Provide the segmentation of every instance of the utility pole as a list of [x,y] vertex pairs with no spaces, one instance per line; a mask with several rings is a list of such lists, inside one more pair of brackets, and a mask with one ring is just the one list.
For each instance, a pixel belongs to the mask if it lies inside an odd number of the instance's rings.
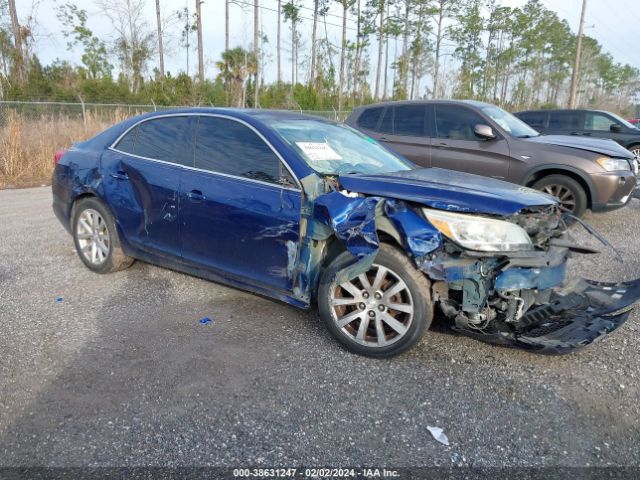
[[162,35],[162,28],[160,6],[160,0],[156,0],[157,29],[158,39],[159,58],[160,78],[163,81],[165,76],[164,63],[164,57]]
[[196,14],[197,30],[198,50],[199,72],[199,79],[200,83],[204,83],[204,68],[203,53],[202,30],[201,7],[201,3],[205,3],[201,0],[196,0]]
[[260,39],[259,20],[259,0],[254,0],[254,51],[256,66],[255,80],[254,91],[254,108],[259,108],[260,71],[261,70],[260,59],[260,50],[259,43]]
[[576,102],[579,73],[581,55],[584,24],[586,10],[587,0],[583,0],[582,8],[579,27],[577,42],[575,61],[571,79],[571,85],[569,103],[568,107],[572,109],[576,107]]

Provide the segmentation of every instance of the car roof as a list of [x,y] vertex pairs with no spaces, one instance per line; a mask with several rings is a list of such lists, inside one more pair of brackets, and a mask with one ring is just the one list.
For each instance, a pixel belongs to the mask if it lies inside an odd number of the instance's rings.
[[426,104],[441,104],[464,105],[470,105],[478,108],[490,106],[496,106],[493,104],[475,100],[461,99],[445,99],[423,100],[420,99],[416,100],[411,100],[389,101],[376,103],[362,106],[363,109],[375,107],[379,107],[395,105],[403,105]]
[[299,112],[284,110],[258,109],[230,108],[204,107],[183,107],[179,108],[175,108],[159,110],[143,116],[149,118],[157,116],[184,114],[219,114],[242,119],[251,118],[262,121],[285,120],[298,120],[303,119],[320,120],[328,122],[331,121],[321,117],[299,113]]

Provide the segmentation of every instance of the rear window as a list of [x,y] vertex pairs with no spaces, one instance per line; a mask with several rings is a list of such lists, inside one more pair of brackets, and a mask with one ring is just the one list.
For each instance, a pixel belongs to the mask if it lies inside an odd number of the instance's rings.
[[579,129],[582,127],[581,122],[581,116],[579,112],[569,111],[561,111],[559,112],[550,112],[549,123],[549,128],[552,129],[554,128],[559,129]]
[[520,119],[529,125],[535,128],[536,127],[543,128],[545,127],[547,112],[525,112],[517,114]]
[[378,124],[381,115],[384,109],[383,107],[378,107],[374,108],[367,109],[362,113],[358,119],[358,125],[363,128],[371,130],[375,130]]

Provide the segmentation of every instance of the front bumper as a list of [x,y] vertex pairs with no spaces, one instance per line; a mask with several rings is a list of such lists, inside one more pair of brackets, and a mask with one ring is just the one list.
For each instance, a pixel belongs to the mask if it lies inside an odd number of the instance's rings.
[[520,320],[519,324],[513,329],[500,329],[487,333],[475,332],[453,328],[459,332],[485,342],[521,348],[543,354],[566,354],[589,345],[601,339],[621,326],[628,318],[632,305],[640,299],[640,279],[628,282],[607,283],[581,279],[569,288],[553,291],[549,303],[530,309]]
[[634,195],[637,187],[637,180],[635,175],[631,172],[609,172],[611,173],[595,174],[591,176],[595,187],[596,195],[592,202],[592,212],[602,212],[617,209],[625,206]]

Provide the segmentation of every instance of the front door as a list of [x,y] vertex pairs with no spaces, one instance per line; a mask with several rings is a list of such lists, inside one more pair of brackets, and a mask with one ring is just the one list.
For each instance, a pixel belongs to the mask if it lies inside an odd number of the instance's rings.
[[[181,244],[183,260],[194,265],[203,266],[234,279],[265,287],[276,288],[284,292],[290,292],[299,242],[300,224],[301,192],[283,163],[270,147],[252,128],[234,119],[217,116],[200,116],[196,127],[195,146],[195,168],[186,168],[182,177],[180,198],[181,210]],[[283,178],[287,178],[287,185],[283,185]]]
[[456,105],[444,105],[436,104],[435,109],[435,134],[431,141],[431,166],[471,173],[499,179],[507,179],[510,159],[508,142],[499,133],[497,139],[485,140],[477,137],[474,132],[475,125],[489,123],[485,119],[471,109]]

